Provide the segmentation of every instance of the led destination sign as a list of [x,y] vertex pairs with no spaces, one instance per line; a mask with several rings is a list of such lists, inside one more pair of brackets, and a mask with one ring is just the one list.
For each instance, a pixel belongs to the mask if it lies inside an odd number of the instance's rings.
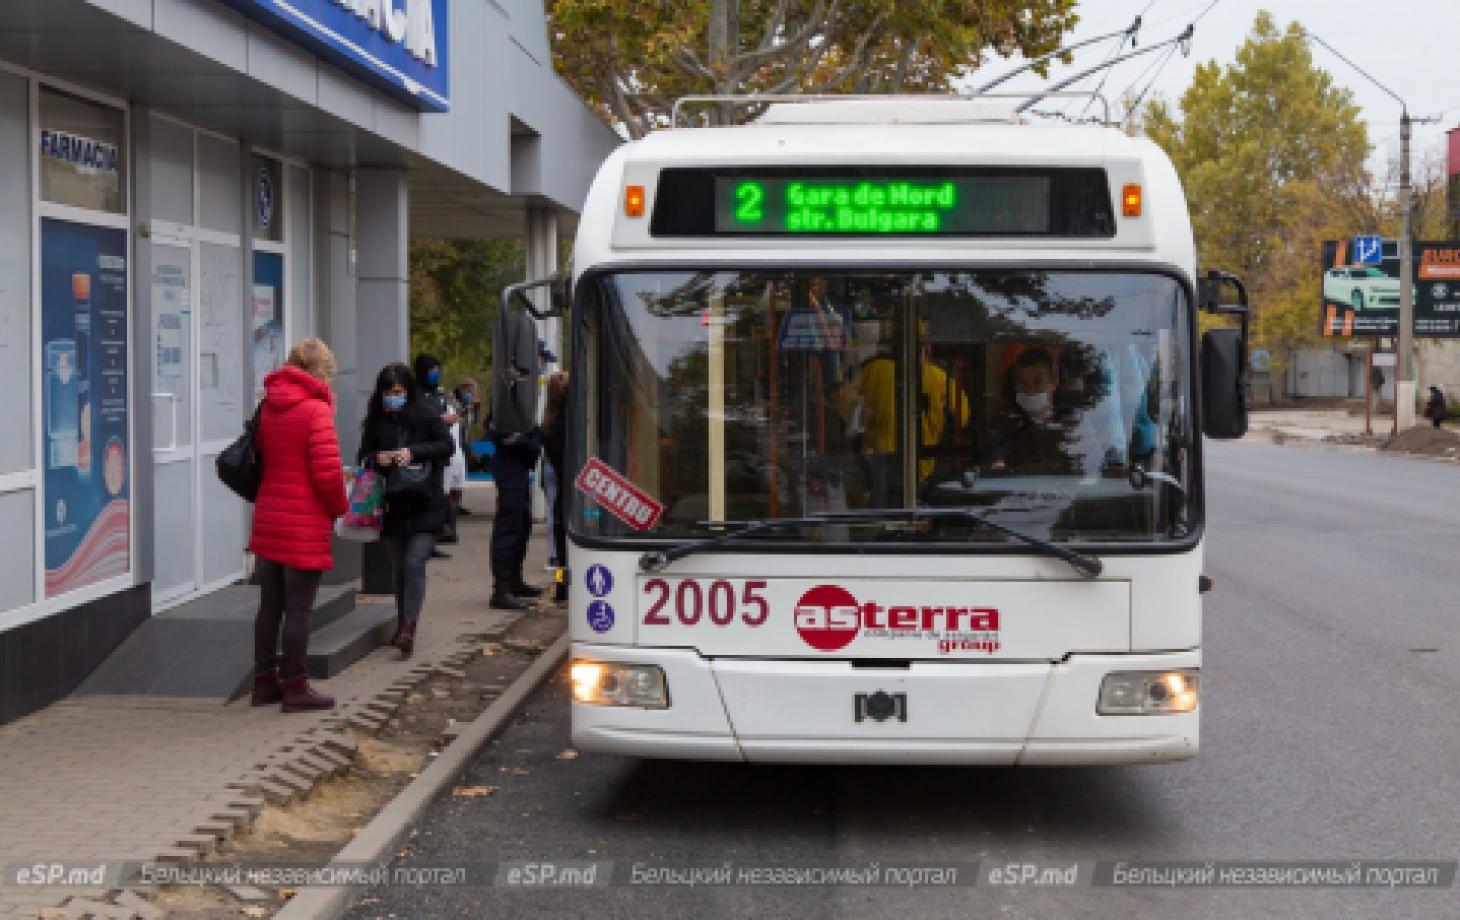
[[1099,168],[927,167],[776,167],[668,168],[660,173],[650,231],[654,236],[998,236],[1107,237],[1114,235],[1114,219],[1106,173]]
[[716,182],[716,230],[722,232],[893,234],[980,233],[1038,234],[1047,232],[1049,221],[1049,180],[1045,177],[931,179],[848,180],[719,178]]

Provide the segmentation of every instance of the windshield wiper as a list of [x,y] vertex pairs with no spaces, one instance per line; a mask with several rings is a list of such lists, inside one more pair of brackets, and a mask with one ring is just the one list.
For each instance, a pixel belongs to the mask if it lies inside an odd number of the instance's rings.
[[738,525],[738,528],[708,539],[686,541],[675,545],[666,550],[645,551],[640,557],[639,566],[642,572],[655,572],[661,570],[670,563],[686,556],[722,545],[757,532],[785,526],[801,526],[825,523],[825,519],[818,517],[802,517],[798,518],[758,519],[743,521],[700,522],[714,526]]
[[709,539],[683,542],[663,551],[647,551],[640,558],[640,569],[646,572],[659,571],[671,562],[689,555],[727,544],[754,533],[782,526],[790,526],[947,518],[959,518],[1004,535],[1065,562],[1085,576],[1093,578],[1103,573],[1103,563],[1098,559],[1045,540],[1022,533],[990,519],[976,509],[889,508],[827,512],[799,518],[767,519],[739,522],[740,528]]

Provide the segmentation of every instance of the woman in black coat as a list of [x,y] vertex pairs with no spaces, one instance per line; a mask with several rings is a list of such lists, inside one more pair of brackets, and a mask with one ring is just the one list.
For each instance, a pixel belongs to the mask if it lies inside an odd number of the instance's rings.
[[387,492],[382,537],[391,560],[397,607],[397,631],[393,642],[406,658],[412,653],[417,625],[425,598],[427,561],[448,519],[443,473],[455,447],[439,412],[424,399],[410,368],[397,362],[384,368],[378,376],[363,426],[357,462],[374,467],[388,482],[391,469],[425,463],[429,473],[424,494],[419,497],[391,497]]

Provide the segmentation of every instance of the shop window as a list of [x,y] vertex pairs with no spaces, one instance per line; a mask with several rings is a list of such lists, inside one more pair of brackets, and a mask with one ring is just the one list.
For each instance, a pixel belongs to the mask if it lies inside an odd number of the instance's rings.
[[60,91],[42,87],[39,100],[40,129],[38,154],[40,165],[41,198],[47,202],[92,210],[122,214],[127,212],[126,156],[124,134],[124,113],[119,109],[94,103]]

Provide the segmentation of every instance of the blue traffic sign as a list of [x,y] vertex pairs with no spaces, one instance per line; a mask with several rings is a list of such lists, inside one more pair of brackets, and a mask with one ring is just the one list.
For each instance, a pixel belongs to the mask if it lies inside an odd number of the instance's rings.
[[1379,236],[1356,236],[1354,240],[1354,264],[1375,265],[1382,263],[1383,238]]

